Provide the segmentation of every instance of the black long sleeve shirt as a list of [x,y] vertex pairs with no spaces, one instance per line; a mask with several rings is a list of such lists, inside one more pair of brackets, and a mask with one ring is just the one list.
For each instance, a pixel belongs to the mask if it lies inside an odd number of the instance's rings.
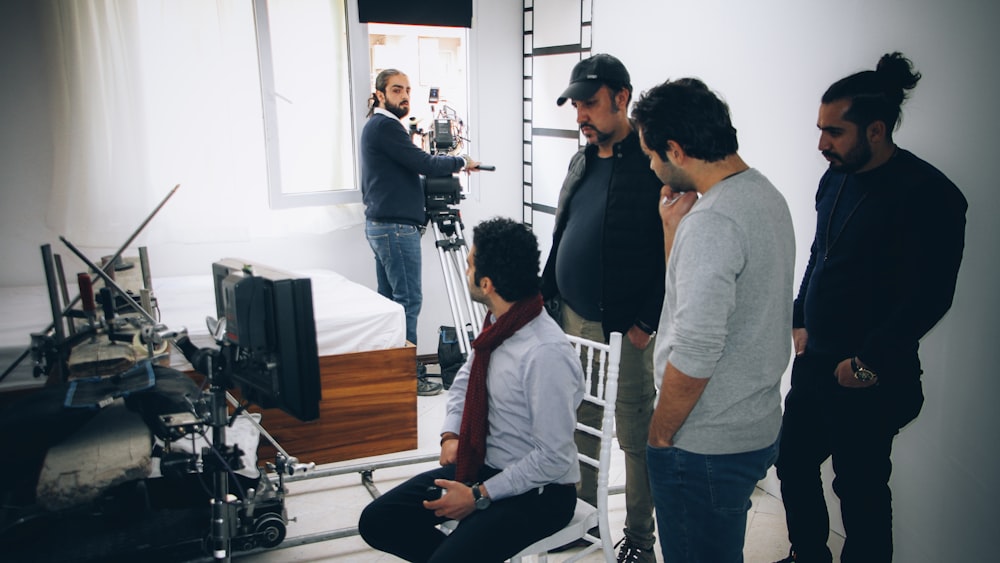
[[894,157],[876,169],[857,174],[846,174],[829,171],[822,177],[816,197],[817,227],[809,261],[794,307],[793,327],[805,327],[809,334],[807,349],[840,359],[857,356],[877,373],[882,383],[891,384],[920,376],[918,352],[919,340],[943,317],[952,303],[964,247],[967,201],[958,188],[940,171],[909,152],[899,149]]

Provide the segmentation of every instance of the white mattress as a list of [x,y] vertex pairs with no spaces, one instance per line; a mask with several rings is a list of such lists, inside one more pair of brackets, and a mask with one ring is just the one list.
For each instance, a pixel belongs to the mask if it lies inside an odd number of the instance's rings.
[[[312,279],[313,300],[319,356],[397,348],[405,345],[405,316],[402,306],[330,270],[304,270],[295,273]],[[186,328],[191,336],[208,336],[206,316],[216,316],[214,289],[211,274],[190,276],[153,278],[153,289],[160,311],[160,321],[171,329]],[[52,316],[46,288],[42,286],[0,288],[0,371],[5,370],[16,357],[30,345],[30,333],[42,331],[51,322]],[[22,362],[17,371],[19,376],[7,379],[21,379],[30,372],[30,358]]]
[[[405,343],[405,316],[402,306],[359,284],[353,282],[331,270],[304,270],[295,273],[312,279],[313,302],[319,355],[324,356],[402,347]],[[168,277],[153,279],[153,291],[159,305],[161,322],[172,329],[186,328],[189,334],[199,336],[208,335],[206,316],[215,316],[216,310],[212,275]]]

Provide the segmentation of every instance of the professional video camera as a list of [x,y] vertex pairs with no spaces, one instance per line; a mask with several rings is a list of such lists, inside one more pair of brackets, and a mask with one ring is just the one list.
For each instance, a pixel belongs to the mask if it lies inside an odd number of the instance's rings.
[[[485,307],[472,301],[464,275],[468,256],[468,248],[464,236],[464,226],[457,206],[465,196],[462,181],[457,174],[438,177],[426,177],[424,181],[426,218],[435,234],[437,248],[459,346],[463,359],[467,355],[471,342],[480,331],[485,317]],[[465,135],[465,125],[453,108],[445,105],[437,112],[433,111],[434,106],[440,101],[438,88],[431,88],[429,102],[432,107],[433,121],[429,130],[425,132],[417,127],[415,118],[411,118],[411,134],[422,136],[424,150],[433,155],[462,155],[468,140]],[[444,373],[449,366],[442,365],[442,374],[446,388],[450,386],[450,380]],[[486,166],[479,164],[478,170],[494,170],[494,166]],[[441,335],[445,334],[446,327],[441,327]]]
[[[460,155],[467,140],[463,135],[464,123],[458,118],[454,109],[446,105],[434,116],[431,128],[425,132],[419,129],[411,121],[411,132],[423,136],[424,149],[433,155]],[[460,178],[454,174],[440,177],[426,177],[425,182],[425,205],[428,215],[428,220],[432,221],[443,215],[442,211],[453,205],[457,205],[464,198],[463,187]],[[431,103],[437,99],[437,88],[431,88]]]

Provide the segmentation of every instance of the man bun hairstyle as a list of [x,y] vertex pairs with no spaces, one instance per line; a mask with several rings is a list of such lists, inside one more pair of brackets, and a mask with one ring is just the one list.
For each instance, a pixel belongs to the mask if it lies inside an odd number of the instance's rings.
[[484,277],[490,278],[500,297],[509,302],[516,302],[533,296],[539,291],[540,281],[538,277],[540,253],[537,238],[528,226],[508,218],[497,217],[481,222],[473,228],[475,280],[476,284]]
[[737,131],[732,125],[728,105],[697,78],[682,78],[664,82],[643,93],[634,105],[631,115],[642,135],[647,147],[666,161],[667,142],[671,140],[677,143],[689,156],[709,162],[717,162],[738,151]]
[[912,62],[899,52],[891,52],[881,57],[875,70],[862,71],[843,78],[829,87],[822,97],[822,103],[827,104],[844,99],[850,100],[850,107],[844,115],[845,119],[855,124],[863,130],[876,121],[883,121],[886,126],[887,135],[889,139],[901,120],[901,106],[909,96],[910,92],[922,77],[921,73],[914,71]]

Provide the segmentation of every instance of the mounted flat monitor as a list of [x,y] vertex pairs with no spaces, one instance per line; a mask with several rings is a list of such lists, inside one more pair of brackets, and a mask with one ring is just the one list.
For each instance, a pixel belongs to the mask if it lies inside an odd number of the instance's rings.
[[239,388],[245,400],[265,408],[278,408],[300,420],[306,421],[318,418],[321,389],[311,283],[309,278],[238,259],[228,258],[212,264],[218,318],[225,321],[224,348],[228,363],[227,370],[234,385]]

